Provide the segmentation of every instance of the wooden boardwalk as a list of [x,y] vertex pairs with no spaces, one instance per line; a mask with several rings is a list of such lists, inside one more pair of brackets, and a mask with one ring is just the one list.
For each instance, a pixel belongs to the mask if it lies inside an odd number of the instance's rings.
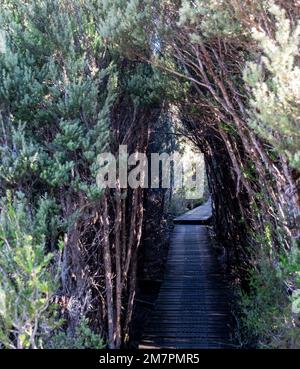
[[[156,303],[155,308],[146,325],[143,337],[139,347],[144,348],[226,348],[231,347],[230,336],[230,315],[228,301],[228,287],[217,259],[210,245],[206,225],[196,224],[196,220],[201,223],[202,216],[205,223],[210,205],[206,203],[195,211],[187,213],[187,218],[192,217],[190,224],[184,216],[177,218],[177,222],[172,235],[164,279]],[[183,224],[179,223],[181,218]]]
[[199,206],[174,219],[174,223],[177,224],[208,224],[212,216],[211,200],[209,199],[206,203],[201,206]]

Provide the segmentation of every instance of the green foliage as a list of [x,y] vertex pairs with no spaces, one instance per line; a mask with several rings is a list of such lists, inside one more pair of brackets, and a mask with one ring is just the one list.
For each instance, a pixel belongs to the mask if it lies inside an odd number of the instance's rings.
[[25,199],[20,193],[18,198],[12,199],[8,192],[7,198],[1,199],[0,229],[0,344],[8,348],[34,348],[43,347],[43,341],[46,335],[60,324],[56,317],[55,306],[50,302],[57,287],[59,262],[55,267],[51,268],[54,254],[46,252],[44,231],[47,227],[46,221],[49,208],[48,200],[41,200],[38,208],[33,214],[25,204]]
[[244,74],[244,78],[251,89],[250,107],[251,107],[249,124],[258,134],[271,143],[277,152],[283,154],[288,158],[291,165],[295,168],[300,169],[300,134],[299,115],[300,111],[299,107],[300,89],[300,70],[297,64],[296,59],[298,56],[300,29],[300,24],[295,29],[291,26],[290,21],[286,16],[284,10],[273,4],[269,10],[274,16],[276,20],[276,30],[274,39],[262,31],[253,30],[253,37],[258,43],[262,51],[261,62],[249,62]]
[[[22,301],[15,307],[7,306],[0,340],[5,346],[42,347],[45,335],[50,335],[55,325],[50,299],[58,285],[49,285],[50,266],[58,264],[59,260],[51,259],[48,250],[55,253],[58,249],[58,240],[64,234],[69,236],[74,229],[74,219],[84,218],[87,224],[94,224],[87,219],[99,210],[99,202],[103,193],[96,185],[96,176],[98,171],[97,156],[115,146],[116,133],[113,129],[120,113],[131,117],[131,111],[146,108],[160,108],[169,80],[144,62],[127,60],[132,48],[137,47],[143,56],[149,53],[153,34],[144,30],[151,21],[148,17],[151,4],[140,0],[97,1],[37,0],[2,0],[1,4],[0,29],[0,194],[4,198],[8,188],[16,198],[19,191],[24,194],[23,210],[16,209],[16,223],[28,212],[28,219],[32,224],[32,229],[24,222],[15,238],[25,247],[16,246],[21,256],[18,260],[11,256],[15,264],[15,279],[23,283],[25,292],[26,283],[31,284],[30,276],[23,275],[21,261],[36,264],[38,269],[35,286],[29,297],[23,320],[21,313]],[[83,323],[75,341],[65,336],[66,346],[100,348],[102,344]],[[70,250],[78,245],[73,245],[63,254],[66,279],[70,278],[74,264],[94,263],[90,257],[83,260],[71,260],[74,256]],[[1,304],[11,304],[18,294],[17,290],[13,292],[13,285],[6,286],[10,281],[8,277],[0,293],[3,298]],[[49,293],[40,290],[40,280],[48,287]],[[88,271],[84,277],[92,285],[89,278],[89,265],[84,264],[84,269]],[[121,135],[126,131],[129,119],[125,117]],[[75,277],[72,281],[72,294],[77,295]],[[123,112],[115,114],[114,108],[121,104]],[[83,258],[84,251],[80,241],[80,252],[76,258]],[[91,232],[98,232],[98,222]],[[36,294],[36,305],[32,299],[32,293]],[[92,236],[83,241],[90,244]],[[10,312],[19,320],[14,322]],[[91,274],[99,275],[94,269]],[[134,133],[136,127],[130,127]],[[26,298],[20,293],[20,299]]]
[[286,279],[287,283],[292,286],[296,289],[300,289],[300,251],[299,244],[297,244],[297,241],[294,241],[290,251],[285,253],[280,256],[279,261],[279,267],[278,276],[282,278],[282,279]]
[[[2,222],[0,230],[0,266],[3,271],[1,278],[1,333],[0,342],[6,347],[18,347],[22,348],[43,347],[46,336],[50,336],[60,321],[55,315],[55,306],[49,302],[59,286],[51,268],[59,268],[60,259],[52,256],[59,250],[58,240],[63,233],[69,232],[70,226],[80,214],[78,198],[84,203],[96,203],[102,195],[96,184],[98,154],[109,149],[111,141],[111,111],[118,95],[124,93],[119,84],[117,65],[120,60],[112,41],[118,39],[119,31],[108,24],[118,19],[112,17],[112,9],[122,5],[122,0],[111,8],[112,2],[72,2],[61,0],[3,0],[1,4],[0,26],[1,34],[0,65],[0,194],[3,198]],[[83,324],[80,328],[80,337],[71,345],[100,348],[103,344]],[[7,188],[11,191],[13,199],[17,198],[20,190],[25,198],[17,200],[5,199]],[[123,6],[131,6],[131,14],[134,18],[133,0],[131,5],[123,2]],[[111,53],[107,52],[108,37],[111,48]],[[118,20],[124,22],[120,10]],[[130,16],[130,9],[125,13]]]
[[146,33],[144,28],[148,23],[151,6],[151,2],[139,0],[103,0],[94,9],[99,18],[101,19],[97,27],[98,31],[103,37],[111,42],[114,47],[120,49],[126,53],[133,44],[144,48],[149,42],[151,38],[150,29]]
[[[7,1],[4,6],[0,26],[6,32],[6,52],[0,55],[0,98],[3,103],[0,107],[2,113],[0,120],[3,134],[0,147],[1,176],[5,180],[4,185],[12,187],[22,182],[25,192],[32,188],[32,181],[41,183],[48,190],[65,186],[71,190],[82,191],[88,196],[92,193],[96,195],[94,187],[96,172],[95,164],[97,155],[108,148],[109,140],[109,112],[115,98],[115,87],[111,82],[116,74],[111,62],[103,62],[101,68],[97,67],[96,56],[88,38],[96,34],[94,19],[87,13],[80,21],[83,30],[88,30],[88,34],[78,34],[78,9],[61,0],[45,1],[27,1],[27,6],[10,6],[14,4],[22,5],[17,1]],[[89,178],[82,174],[81,167],[86,167],[90,173]],[[102,52],[97,45],[95,53]]]
[[195,0],[197,1],[184,0],[179,11],[179,25],[184,26],[182,25],[190,24],[194,25],[198,29],[199,33],[191,33],[190,38],[192,42],[198,42],[200,38],[200,34],[207,37],[217,34],[221,36],[230,37],[234,35],[242,35],[245,31],[238,20],[233,16],[232,7],[228,2],[221,0]]
[[179,84],[177,80],[168,75],[164,74],[161,72],[148,65],[140,64],[135,70],[133,75],[128,78],[127,85],[127,90],[131,96],[136,107],[149,107],[153,109],[160,107],[162,100],[168,98],[168,101],[177,100],[183,95],[186,88],[186,84]]
[[97,334],[92,331],[89,327],[87,319],[82,318],[76,329],[75,336],[70,336],[62,331],[54,335],[49,341],[46,345],[46,348],[55,349],[101,349],[105,348],[105,344],[102,338]]
[[[209,93],[199,87],[200,97],[188,95],[192,89],[190,83],[176,80],[140,60],[148,59],[161,65],[162,69],[184,76],[186,72],[172,57],[160,54],[172,50],[173,36],[169,45],[164,45],[157,35],[160,17],[152,1],[132,0],[75,1],[57,0],[2,0],[0,20],[0,193],[2,197],[0,219],[0,342],[5,347],[35,348],[45,346],[45,337],[53,336],[46,344],[51,348],[103,348],[103,340],[90,329],[86,320],[82,319],[73,338],[62,332],[53,334],[60,322],[50,301],[57,288],[57,271],[59,264],[59,238],[85,205],[98,201],[102,194],[95,182],[98,169],[96,159],[99,154],[113,146],[113,126],[121,114],[111,114],[113,107],[133,103],[135,113],[139,108],[159,109],[165,99],[192,105],[190,111],[201,120],[205,114],[194,101],[209,100]],[[274,148],[274,158],[278,159],[277,153],[285,155],[294,168],[300,169],[300,132],[299,128],[300,70],[298,66],[300,26],[293,26],[282,9],[267,0],[246,2],[246,9],[253,7],[267,19],[266,24],[276,21],[274,37],[261,31],[253,30],[250,50],[255,45],[259,47],[260,61],[248,62],[244,75],[245,84],[249,89],[249,126]],[[299,347],[299,333],[291,307],[300,297],[289,298],[283,284],[294,290],[299,289],[299,251],[296,246],[288,253],[276,254],[272,243],[276,231],[266,221],[261,236],[255,239],[265,250],[252,258],[255,268],[249,274],[250,293],[242,293],[242,308],[245,330],[252,333],[262,346],[275,347]],[[204,0],[184,0],[178,6],[167,0],[161,2],[172,9],[176,7],[175,16],[168,13],[165,32],[172,30],[168,21],[177,21],[176,27],[191,40],[191,49],[200,41],[210,39],[214,42],[219,38],[230,64],[232,50],[243,49],[236,64],[244,62],[245,46],[240,39],[249,41],[251,33],[245,24],[264,24],[253,12],[247,21],[232,4],[244,5],[244,1]],[[249,183],[258,181],[256,164],[246,158],[242,172]],[[232,122],[220,123],[238,151],[240,140],[238,129],[233,128]],[[260,216],[259,201],[269,202],[267,190],[257,195],[257,203],[253,205],[253,215]],[[242,99],[246,98],[240,84],[240,73],[235,71],[230,79]],[[193,203],[182,202],[180,193],[170,206],[175,211]],[[197,57],[192,63],[197,74]],[[8,188],[12,194],[5,195]],[[134,61],[127,59],[133,55]]]
[[294,245],[292,252],[280,256],[271,258],[267,247],[257,255],[255,255],[255,268],[249,273],[249,293],[241,292],[240,300],[242,315],[242,324],[243,344],[248,345],[252,338],[251,344],[258,345],[259,347],[278,348],[294,348],[299,347],[300,341],[299,329],[300,310],[293,311],[292,306],[297,304],[298,294],[289,295],[286,288],[290,288],[295,291],[299,291],[300,285],[300,255],[298,245]]

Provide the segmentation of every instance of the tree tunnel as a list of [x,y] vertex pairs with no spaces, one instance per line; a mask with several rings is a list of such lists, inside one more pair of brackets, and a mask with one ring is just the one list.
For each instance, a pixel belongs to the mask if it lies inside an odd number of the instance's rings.
[[[145,288],[157,294],[162,278],[174,216],[178,215],[174,194],[169,188],[122,187],[123,176],[117,173],[111,187],[100,188],[97,179],[106,163],[99,165],[99,156],[108,153],[120,164],[120,147],[126,145],[129,154],[140,153],[148,158],[154,153],[171,153],[181,149],[180,140],[189,140],[204,157],[208,184],[213,206],[212,226],[217,240],[225,249],[227,264],[239,298],[236,304],[242,329],[240,347],[259,344],[264,347],[299,347],[299,311],[293,307],[299,303],[299,216],[300,212],[299,107],[299,0],[158,1],[154,0],[82,1],[54,0],[1,0],[0,28],[0,270],[0,347],[20,348],[95,347],[117,348],[130,346],[137,325],[136,308],[139,302],[150,307],[153,302],[145,300]],[[179,206],[194,207],[198,202],[184,203]],[[195,231],[191,244],[198,236]]]

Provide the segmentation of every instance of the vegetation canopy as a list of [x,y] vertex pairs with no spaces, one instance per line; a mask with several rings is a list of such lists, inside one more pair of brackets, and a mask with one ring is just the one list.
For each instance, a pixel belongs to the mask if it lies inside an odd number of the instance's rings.
[[[215,241],[224,254],[235,294],[232,310],[235,321],[233,347],[300,348],[300,244],[300,126],[299,1],[267,0],[160,0],[0,0],[0,348],[103,348],[137,347],[138,342],[139,302],[145,290],[145,281],[162,279],[166,240],[174,217],[211,197],[213,210],[212,225]],[[181,153],[188,163],[192,154],[203,153],[199,163],[206,176],[204,195],[195,200],[186,200],[187,188],[176,190],[172,174],[169,188],[132,188],[120,185],[122,173],[117,171],[114,188],[99,188],[96,177],[106,163],[99,164],[98,155],[109,152],[121,162],[120,149],[125,144],[129,155],[138,152],[149,159],[152,153]],[[134,179],[142,181],[143,172]]]

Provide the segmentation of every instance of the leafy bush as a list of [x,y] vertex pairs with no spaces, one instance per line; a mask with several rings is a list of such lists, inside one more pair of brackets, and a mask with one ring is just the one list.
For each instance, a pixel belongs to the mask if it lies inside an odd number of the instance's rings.
[[[184,0],[179,11],[179,24],[183,25],[187,23],[197,24],[197,26],[204,36],[208,36],[217,34],[221,36],[231,36],[234,34],[243,34],[245,30],[242,28],[240,23],[235,19],[233,19],[232,12],[232,4],[229,2],[225,2],[222,0],[212,0],[214,1],[200,0],[192,1],[188,0]],[[199,34],[192,33],[190,36],[192,42],[199,40]]]
[[244,338],[243,344],[248,345],[252,338],[251,344],[261,347],[276,348],[294,348],[299,347],[300,343],[300,326],[299,328],[300,308],[297,313],[291,308],[297,301],[298,295],[289,293],[292,291],[299,291],[300,285],[300,253],[296,244],[293,250],[290,254],[279,257],[277,263],[262,251],[256,259],[256,268],[251,271],[249,277],[249,282],[250,292],[241,292],[242,328],[242,334]]
[[105,347],[104,342],[100,335],[95,333],[89,328],[87,319],[82,318],[79,324],[76,329],[75,336],[70,336],[65,332],[60,332],[56,334],[51,338],[45,348],[62,349],[101,349]]
[[273,3],[269,10],[276,20],[276,27],[274,39],[264,32],[253,29],[253,37],[258,43],[262,53],[261,61],[257,62],[249,62],[245,71],[244,78],[251,88],[251,93],[250,104],[251,108],[249,125],[258,132],[258,134],[269,142],[276,149],[278,153],[284,154],[289,160],[290,164],[296,169],[300,170],[300,137],[299,122],[300,74],[300,69],[297,64],[297,59],[299,52],[300,23],[296,27],[292,27],[290,20],[286,17],[285,11]]
[[7,197],[1,199],[0,226],[0,342],[3,347],[10,348],[43,348],[43,338],[61,323],[56,317],[55,305],[50,302],[57,287],[58,275],[58,262],[55,271],[50,269],[54,254],[45,252],[45,237],[41,230],[47,227],[45,223],[47,210],[50,204],[47,199],[42,199],[37,210],[33,214],[25,205],[25,199],[20,193],[18,198],[14,198],[8,193]]

